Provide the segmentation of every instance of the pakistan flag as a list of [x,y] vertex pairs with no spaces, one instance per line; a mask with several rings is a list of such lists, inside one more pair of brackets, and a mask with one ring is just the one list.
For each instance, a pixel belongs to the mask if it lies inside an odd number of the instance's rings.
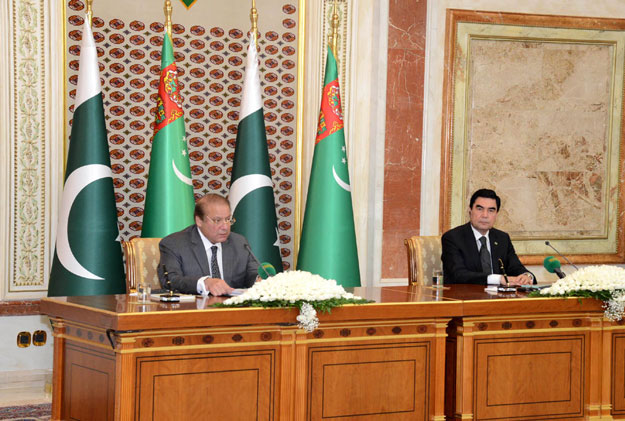
[[252,36],[248,50],[244,84],[229,197],[232,212],[236,220],[232,230],[246,237],[253,252],[259,261],[271,263],[278,272],[282,271],[282,263],[279,245],[276,212],[269,160],[261,97],[255,36]]
[[125,282],[110,161],[96,48],[89,24],[85,18],[80,55],[78,85],[65,175],[65,181],[60,206],[55,249],[48,290],[48,296],[91,295],[125,293]]

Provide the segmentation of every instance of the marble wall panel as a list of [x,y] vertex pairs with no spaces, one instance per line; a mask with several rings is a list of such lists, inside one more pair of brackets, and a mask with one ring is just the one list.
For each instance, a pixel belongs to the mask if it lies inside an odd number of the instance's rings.
[[444,115],[451,128],[445,138],[446,158],[451,164],[443,171],[448,188],[443,196],[443,229],[466,222],[466,204],[473,190],[484,187],[497,190],[504,203],[496,225],[512,234],[518,252],[526,256],[526,262],[542,261],[545,251],[544,239],[556,240],[563,253],[576,255],[578,262],[620,262],[622,258],[619,206],[622,200],[622,189],[619,185],[619,170],[622,160],[619,146],[622,138],[622,94],[625,35],[625,21],[609,19],[602,20],[514,14],[490,14],[449,10],[450,39],[448,63],[452,63],[446,98],[450,101],[452,112]]
[[402,278],[407,276],[406,254],[403,239],[419,234],[419,218],[421,179],[421,136],[423,125],[423,95],[426,13],[427,1],[403,0],[391,0],[389,8],[388,55],[386,124],[384,186],[382,256],[382,278]]

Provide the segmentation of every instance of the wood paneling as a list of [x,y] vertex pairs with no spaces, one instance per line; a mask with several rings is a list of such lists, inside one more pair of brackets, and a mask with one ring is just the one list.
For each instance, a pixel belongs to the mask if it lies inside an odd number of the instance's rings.
[[356,294],[377,298],[376,304],[336,308],[329,314],[320,314],[320,327],[309,334],[294,325],[296,310],[245,308],[241,309],[203,308],[203,302],[151,306],[146,313],[137,313],[131,296],[51,298],[42,300],[42,309],[52,316],[55,341],[53,419],[177,419],[256,419],[263,420],[372,419],[449,420],[508,419],[625,419],[625,326],[604,320],[600,301],[585,299],[528,299],[523,294],[491,298],[480,285],[455,285],[438,292],[419,287],[358,288]]
[[619,415],[625,418],[625,333],[613,334],[612,368],[613,366],[612,375],[612,415]]
[[553,336],[551,337],[532,337],[521,339],[511,338],[475,340],[474,363],[474,399],[475,415],[477,419],[505,419],[533,417],[564,418],[583,416],[585,360],[585,336]]
[[91,421],[110,420],[114,419],[115,391],[115,359],[112,352],[107,354],[89,347],[68,343],[65,352],[66,358],[64,366],[64,386],[62,419]]
[[206,419],[251,420],[268,420],[273,419],[275,387],[275,349],[266,351],[250,352],[183,354],[172,353],[158,356],[137,358],[137,420],[167,420],[196,419],[200,413]]
[[347,417],[378,416],[395,419],[428,419],[430,365],[430,343],[425,341],[412,343],[384,344],[336,347],[309,347],[309,420],[332,419],[343,419]]

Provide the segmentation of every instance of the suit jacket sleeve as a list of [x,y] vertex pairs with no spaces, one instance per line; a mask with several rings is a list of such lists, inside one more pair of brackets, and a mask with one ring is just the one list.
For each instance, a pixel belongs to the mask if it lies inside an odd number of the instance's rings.
[[160,254],[160,263],[158,269],[159,280],[164,289],[165,283],[163,267],[167,269],[169,280],[173,289],[182,293],[191,294],[197,294],[197,280],[204,275],[192,273],[187,267],[185,271],[185,265],[189,265],[189,259],[184,259],[182,254],[178,252],[180,249],[180,245],[169,237],[165,237],[159,244]]
[[[531,273],[520,261],[516,253],[509,236],[506,232],[505,234],[507,241],[506,259],[505,260],[506,264],[505,268],[506,268],[507,275],[513,276],[517,276],[526,273]],[[532,274],[534,280],[534,284],[536,284],[537,280],[533,273]]]
[[465,283],[472,284],[487,284],[488,273],[477,270],[478,265],[481,270],[481,264],[478,259],[476,266],[471,255],[471,251],[463,241],[459,231],[451,231],[446,233],[442,237],[442,254],[441,258],[443,263],[444,279],[444,283],[457,284]]

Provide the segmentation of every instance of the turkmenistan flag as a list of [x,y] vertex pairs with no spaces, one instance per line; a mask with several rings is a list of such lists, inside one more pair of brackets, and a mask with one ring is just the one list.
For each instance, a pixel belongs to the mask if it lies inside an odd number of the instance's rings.
[[336,60],[332,51],[328,48],[324,84],[318,128],[309,185],[297,266],[298,269],[318,274],[327,279],[334,279],[344,287],[360,286],[360,277],[351,196],[351,192],[347,162],[342,111],[340,101],[340,93]]
[[249,242],[253,252],[260,261],[271,263],[279,271],[283,270],[279,245],[276,213],[269,161],[267,143],[261,97],[255,36],[253,35],[249,43],[242,100],[236,143],[229,198],[233,215],[236,220],[232,230],[245,236]]
[[164,33],[161,62],[161,71],[157,102],[155,134],[153,138],[142,230],[141,236],[145,238],[161,238],[185,228],[194,223],[194,204],[193,188],[186,140],[180,88],[178,84],[177,73],[170,36]]
[[48,291],[48,296],[113,294],[125,292],[125,282],[111,169],[96,48],[89,24],[86,19],[82,35],[78,84],[65,176],[65,182],[60,207],[55,250]]

